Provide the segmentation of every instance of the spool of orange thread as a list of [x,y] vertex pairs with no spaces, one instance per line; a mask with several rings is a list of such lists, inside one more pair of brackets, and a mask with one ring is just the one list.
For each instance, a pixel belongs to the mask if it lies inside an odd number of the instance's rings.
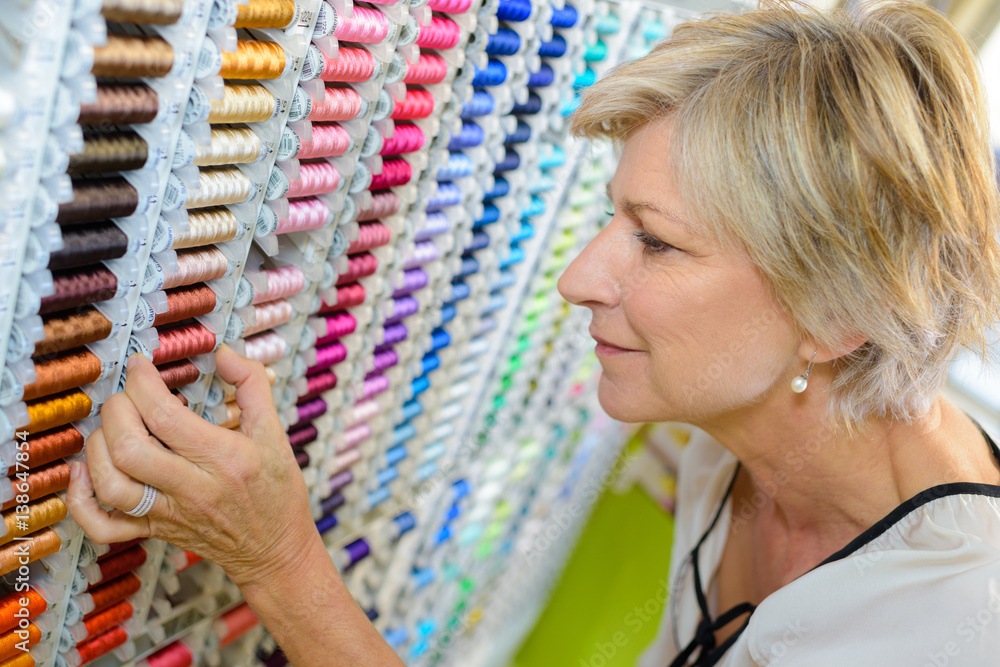
[[37,663],[29,653],[19,652],[20,654],[4,663],[0,667],[34,667]]
[[[27,449],[28,459],[23,463],[30,468],[34,468],[80,452],[84,446],[84,439],[81,433],[73,426],[64,426],[60,428],[30,436],[27,440]],[[13,473],[14,469],[7,472]]]
[[84,614],[89,614],[106,609],[138,592],[141,588],[141,581],[136,575],[129,573],[93,588],[74,597],[74,600]]
[[61,547],[61,540],[57,534],[48,527],[32,535],[29,539],[0,546],[0,575],[4,575],[17,569],[22,563],[20,559],[26,556],[29,563],[57,552]]
[[[28,611],[28,618],[34,618],[47,610],[48,606],[46,601],[33,587],[24,592],[12,592],[0,598],[0,632],[6,632],[17,627],[19,623],[19,618],[14,614],[25,607]],[[23,600],[27,604],[22,604]]]
[[104,610],[86,615],[83,620],[68,628],[71,635],[77,640],[77,644],[95,638],[132,617],[134,613],[133,605],[126,599]]
[[217,300],[215,292],[209,287],[203,283],[191,285],[170,290],[166,293],[168,309],[163,313],[157,314],[153,322],[153,326],[159,326],[180,321],[212,312],[216,308]]
[[6,526],[6,534],[0,537],[0,545],[4,545],[13,541],[15,537],[21,537],[52,525],[67,517],[67,508],[65,502],[56,496],[49,496],[39,501],[28,503],[27,521],[23,520],[25,515],[16,513],[16,508],[3,513],[3,520]]
[[190,384],[198,380],[201,375],[200,371],[187,359],[178,361],[162,365],[157,368],[161,378],[169,389],[173,390]]
[[71,390],[45,398],[28,402],[27,407],[29,418],[29,423],[24,429],[29,433],[36,433],[65,425],[78,420],[83,419],[91,415],[93,407],[92,401],[86,394],[79,390]]
[[74,649],[65,654],[64,658],[69,666],[77,666],[86,664],[108,653],[128,641],[128,635],[124,628],[118,626],[94,638],[81,643]]
[[290,25],[296,18],[296,8],[294,0],[251,0],[245,4],[238,5],[238,15],[233,27],[240,28],[284,28]]
[[104,370],[100,359],[89,350],[83,349],[65,353],[55,358],[35,360],[36,381],[24,387],[23,400],[32,400],[84,385],[100,379]]
[[[60,461],[38,468],[31,469],[25,478],[11,480],[14,495],[27,495],[29,501],[66,489],[68,486],[71,472],[70,467],[67,463]],[[6,511],[17,504],[16,498],[0,506],[0,511]]]
[[21,646],[26,641],[29,648],[35,645],[41,640],[42,633],[34,623],[29,623],[27,629],[28,636],[26,640],[14,629],[0,636],[0,660],[4,661],[8,661],[25,653]]
[[157,365],[212,352],[216,345],[216,336],[201,324],[197,322],[192,322],[158,330],[160,347],[152,352],[152,362]]

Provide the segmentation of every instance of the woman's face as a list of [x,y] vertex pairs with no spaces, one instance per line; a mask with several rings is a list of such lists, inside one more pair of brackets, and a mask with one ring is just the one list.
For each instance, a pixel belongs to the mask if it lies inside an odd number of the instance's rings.
[[610,222],[571,264],[559,281],[559,290],[569,302],[592,309],[591,334],[597,342],[596,353],[603,369],[598,398],[609,415],[623,421],[683,421],[696,424],[716,419],[764,399],[780,380],[786,392],[790,378],[804,369],[795,353],[799,344],[793,326],[744,252],[727,249],[704,233],[689,219],[673,182],[668,150],[671,128],[670,121],[655,121],[631,133],[609,188],[615,213]]

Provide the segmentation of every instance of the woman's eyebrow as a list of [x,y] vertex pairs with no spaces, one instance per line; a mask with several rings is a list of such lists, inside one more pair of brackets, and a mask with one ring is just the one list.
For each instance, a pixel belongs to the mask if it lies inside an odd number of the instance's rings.
[[[669,209],[649,201],[636,201],[629,199],[623,199],[620,203],[621,208],[628,214],[633,216],[641,210],[648,210],[653,212],[664,218],[669,222],[679,227],[691,236],[696,236],[688,223],[680,215]],[[605,189],[607,197],[614,202],[612,194],[611,184],[607,183]]]

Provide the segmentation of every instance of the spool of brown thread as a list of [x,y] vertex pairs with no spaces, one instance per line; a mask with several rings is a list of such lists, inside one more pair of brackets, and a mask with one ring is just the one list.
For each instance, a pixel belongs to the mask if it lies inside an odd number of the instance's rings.
[[79,125],[120,124],[139,124],[152,122],[157,116],[159,109],[158,93],[144,83],[135,83],[125,84],[102,82],[97,84],[97,94],[94,103],[80,105]]
[[190,360],[185,359],[179,361],[167,363],[157,367],[161,378],[169,389],[173,390],[190,384],[198,380],[201,374]]
[[99,358],[87,349],[66,352],[54,358],[35,361],[36,381],[24,387],[23,400],[32,400],[96,381],[102,375],[102,364]]
[[57,552],[61,547],[61,541],[57,534],[48,527],[30,536],[31,539],[14,542],[0,547],[0,576],[16,570],[22,563],[21,559],[26,556],[29,563]]
[[[30,436],[26,439],[28,460],[21,463],[32,469],[73,455],[83,450],[85,440],[81,434],[74,426],[64,426]],[[17,471],[9,470],[11,474]]]
[[114,222],[102,222],[91,225],[84,225],[67,227],[62,231],[63,249],[50,254],[49,270],[66,269],[95,263],[105,260],[119,258],[126,254],[129,242],[127,235]]
[[[62,461],[58,461],[39,468],[32,468],[23,481],[19,479],[13,480],[16,495],[27,494],[29,501],[54,493],[64,490],[68,487],[71,472],[69,464]],[[0,511],[5,511],[18,504],[16,497],[0,507]],[[24,485],[27,485],[27,492],[23,491]]]
[[97,129],[86,129],[84,133],[84,148],[82,152],[71,156],[67,170],[68,174],[100,173],[136,170],[145,166],[148,158],[148,145],[142,137],[130,130],[105,131]]
[[118,290],[118,278],[102,264],[86,267],[53,272],[54,294],[41,299],[40,315],[94,303],[114,298]]
[[105,219],[129,216],[136,212],[139,205],[139,196],[134,186],[122,177],[106,177],[108,178],[73,179],[73,200],[60,205],[56,221],[63,224],[100,221]]
[[113,324],[101,313],[89,305],[71,313],[60,313],[43,318],[44,332],[44,339],[35,344],[35,356],[47,355],[105,339],[109,337],[113,329]]
[[94,61],[92,71],[93,76],[136,78],[141,77],[163,77],[171,71],[174,61],[174,53],[170,44],[160,37],[108,34],[106,45],[94,48]]
[[183,0],[104,0],[101,12],[105,19],[111,21],[146,24],[166,25],[175,23],[181,18],[183,7]]
[[173,289],[166,292],[168,307],[168,311],[156,315],[153,325],[159,326],[210,313],[215,309],[217,301],[215,292],[202,282],[194,285]]

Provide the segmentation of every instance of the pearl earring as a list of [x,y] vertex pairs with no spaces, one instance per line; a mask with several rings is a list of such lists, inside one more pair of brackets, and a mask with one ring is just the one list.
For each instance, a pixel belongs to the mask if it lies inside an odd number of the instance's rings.
[[818,349],[811,357],[806,370],[804,374],[800,376],[797,376],[792,380],[791,385],[793,392],[798,393],[804,392],[808,384],[808,379],[814,364],[813,360],[818,352]]

